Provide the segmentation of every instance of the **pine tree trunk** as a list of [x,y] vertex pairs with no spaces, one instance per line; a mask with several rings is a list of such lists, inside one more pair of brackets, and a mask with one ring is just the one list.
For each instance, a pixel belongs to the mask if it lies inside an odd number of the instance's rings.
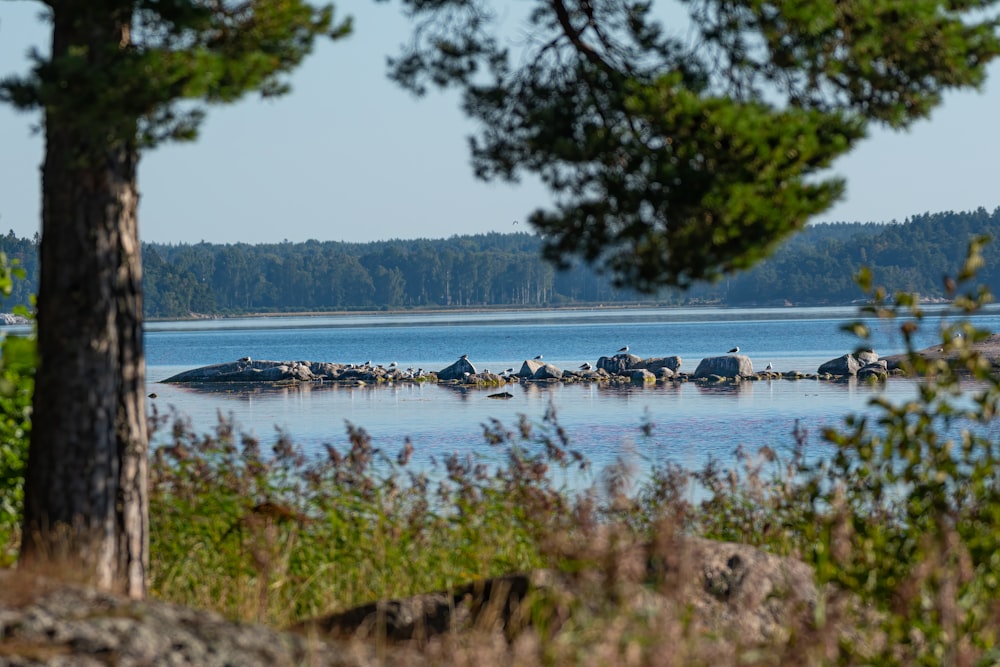
[[[47,106],[45,160],[43,170],[43,216],[38,314],[39,364],[36,379],[32,433],[26,481],[22,565],[58,567],[65,575],[138,598],[145,596],[148,559],[147,436],[144,397],[145,367],[143,352],[140,249],[137,224],[137,152],[135,124],[111,112],[99,95],[112,94],[91,90],[85,103],[71,81],[64,95],[74,101]],[[105,71],[103,61],[128,43],[128,18],[110,22],[98,9],[89,20],[54,11],[52,59],[65,55],[70,45],[88,44],[93,67]]]

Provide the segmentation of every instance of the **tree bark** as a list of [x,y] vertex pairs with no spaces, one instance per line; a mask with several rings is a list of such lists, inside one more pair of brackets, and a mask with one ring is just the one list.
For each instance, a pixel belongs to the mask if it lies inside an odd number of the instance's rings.
[[[31,441],[26,479],[22,566],[58,567],[62,574],[137,598],[145,596],[148,565],[147,431],[144,400],[145,366],[143,351],[140,249],[137,222],[137,161],[136,122],[107,102],[117,92],[91,88],[87,76],[75,82],[70,74],[65,90],[46,106],[41,265],[37,315],[39,360],[36,378]],[[53,62],[86,44],[88,64],[95,72],[110,71],[115,49],[128,48],[129,14],[110,19],[106,6],[82,18],[56,8],[53,14]]]

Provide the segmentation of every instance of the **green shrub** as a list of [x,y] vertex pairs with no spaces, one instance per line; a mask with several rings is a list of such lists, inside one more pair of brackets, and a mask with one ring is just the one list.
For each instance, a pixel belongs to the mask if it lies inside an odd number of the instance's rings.
[[[33,337],[6,335],[0,344],[0,566],[8,566],[16,557],[23,506],[23,490],[31,423],[31,406],[34,384],[34,370],[36,365],[35,342]],[[0,293],[9,296],[15,279],[23,279],[24,271],[8,263],[6,256],[0,251]],[[17,314],[28,315],[27,311],[19,310]]]

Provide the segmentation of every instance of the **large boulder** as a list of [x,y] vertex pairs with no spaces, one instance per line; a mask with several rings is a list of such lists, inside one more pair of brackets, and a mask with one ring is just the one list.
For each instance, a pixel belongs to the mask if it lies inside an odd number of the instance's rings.
[[557,367],[551,364],[545,363],[535,370],[530,379],[539,380],[545,380],[552,379],[557,380],[563,378],[563,371]]
[[[677,537],[661,545],[609,545],[601,535],[593,535],[589,548],[594,554],[615,552],[615,580],[606,579],[610,573],[596,569],[575,578],[548,571],[534,571],[478,581],[447,590],[398,599],[384,600],[299,623],[291,630],[312,637],[332,639],[344,638],[407,641],[458,632],[490,622],[516,633],[508,624],[515,619],[519,603],[529,595],[549,595],[558,600],[589,599],[613,588],[617,604],[648,616],[670,619],[686,618],[697,636],[732,642],[736,646],[745,647],[784,641],[791,629],[807,627],[814,618],[819,597],[811,568],[801,561],[773,555],[751,546],[692,537]],[[540,621],[549,632],[558,632],[575,605],[540,607],[540,615],[519,618],[521,625]],[[649,586],[649,581],[669,582],[669,586]]]
[[522,365],[522,366],[516,375],[520,378],[532,378],[535,372],[537,371],[545,365],[542,361],[536,360],[525,360]]
[[877,362],[879,359],[879,355],[872,349],[865,350],[861,350],[854,355],[862,366]]
[[465,374],[475,375],[477,372],[475,367],[466,357],[462,357],[446,368],[438,372],[437,376],[439,380],[444,381],[463,380],[467,375]]
[[639,357],[628,353],[620,353],[610,357],[600,357],[597,362],[597,368],[605,371],[612,375],[625,375],[627,371],[633,368],[643,360]]
[[675,374],[679,371],[682,361],[681,357],[677,356],[671,356],[669,357],[649,358],[642,360],[633,366],[633,368],[643,368],[655,374],[662,369],[668,369]]
[[888,376],[888,363],[886,359],[882,359],[877,361],[867,364],[857,371],[857,376],[859,380],[873,379],[880,380],[885,380]]
[[820,366],[817,372],[821,375],[828,374],[841,376],[856,375],[858,370],[863,366],[852,354],[846,354],[842,356],[826,362]]
[[703,378],[708,378],[712,376],[727,377],[748,377],[753,375],[753,366],[750,358],[744,355],[732,354],[726,356],[710,357],[702,359],[693,375],[694,379]]
[[634,384],[638,384],[655,383],[657,377],[653,373],[645,369],[634,369],[629,372],[629,379]]

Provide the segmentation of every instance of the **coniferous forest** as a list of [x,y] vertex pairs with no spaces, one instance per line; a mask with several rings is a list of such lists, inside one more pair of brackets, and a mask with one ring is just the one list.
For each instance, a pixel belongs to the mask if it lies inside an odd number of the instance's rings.
[[[307,241],[266,244],[143,244],[145,317],[178,318],[194,315],[233,315],[247,313],[461,307],[527,307],[645,302],[667,305],[700,304],[739,306],[846,304],[861,296],[853,277],[862,266],[871,268],[876,282],[891,291],[913,292],[930,299],[944,297],[943,275],[955,272],[963,260],[971,237],[984,234],[1000,240],[1000,207],[991,213],[982,208],[969,212],[925,213],[898,223],[827,223],[810,225],[757,266],[713,284],[699,284],[686,292],[665,289],[651,296],[617,288],[607,278],[582,265],[560,272],[541,258],[539,238],[528,233],[466,235],[443,239],[394,240],[365,243]],[[37,293],[38,238],[20,239],[11,232],[0,238],[0,250],[24,267],[28,276],[0,306],[5,312]],[[986,265],[978,277],[996,293],[1000,293],[1000,250],[994,242],[985,249]]]

